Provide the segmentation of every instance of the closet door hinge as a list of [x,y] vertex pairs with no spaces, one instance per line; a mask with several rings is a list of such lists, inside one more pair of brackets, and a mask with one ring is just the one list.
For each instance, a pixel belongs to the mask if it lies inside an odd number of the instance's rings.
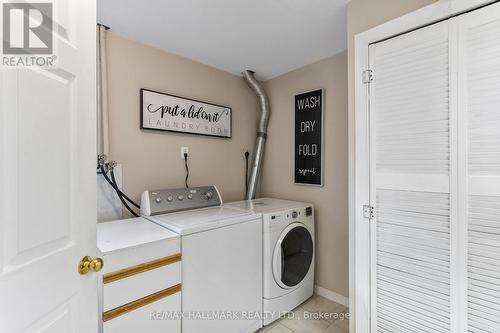
[[363,71],[362,76],[363,83],[367,84],[373,82],[374,78],[373,70],[368,69],[368,70]]
[[363,208],[363,217],[371,220],[372,219],[375,217],[375,211],[373,206],[368,205],[364,205]]

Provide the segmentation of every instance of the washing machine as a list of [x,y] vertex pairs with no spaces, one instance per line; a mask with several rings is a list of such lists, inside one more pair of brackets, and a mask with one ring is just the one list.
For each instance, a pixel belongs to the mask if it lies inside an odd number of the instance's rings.
[[274,321],[287,312],[295,308],[313,295],[314,289],[314,267],[315,247],[314,224],[314,209],[312,204],[271,198],[261,198],[253,200],[228,203],[227,206],[263,214],[263,324],[267,325]]
[[141,199],[141,214],[150,221],[180,235],[182,260],[182,333],[252,333],[262,327],[262,321],[259,315],[262,311],[262,236],[262,214],[233,207],[222,206],[222,200],[215,186],[204,187],[145,191]]

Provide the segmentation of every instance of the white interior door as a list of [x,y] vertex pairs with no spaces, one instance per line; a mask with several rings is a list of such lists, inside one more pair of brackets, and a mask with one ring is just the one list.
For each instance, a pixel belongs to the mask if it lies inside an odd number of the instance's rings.
[[0,75],[0,289],[0,333],[25,332],[92,333],[97,331],[97,291],[96,274],[80,275],[77,271],[79,259],[87,255],[96,255],[96,192],[95,169],[96,158],[95,127],[95,0],[59,0],[54,3],[54,10],[57,68],[48,70],[38,69],[1,70]]
[[459,110],[460,164],[460,219],[466,233],[467,271],[464,287],[466,299],[463,316],[468,318],[467,331],[472,332],[500,332],[500,4],[495,4],[460,17],[459,48],[460,59],[459,74]]
[[452,294],[453,284],[451,273],[455,264],[452,254],[454,226],[456,217],[452,214],[456,189],[456,176],[454,170],[456,152],[452,149],[456,136],[452,129],[453,120],[455,74],[450,68],[453,62],[450,50],[455,31],[453,21],[446,21],[372,45],[370,49],[370,67],[374,72],[374,80],[370,85],[370,196],[371,206],[375,207],[375,217],[371,222],[371,292],[371,332],[456,332],[451,315],[454,301]]

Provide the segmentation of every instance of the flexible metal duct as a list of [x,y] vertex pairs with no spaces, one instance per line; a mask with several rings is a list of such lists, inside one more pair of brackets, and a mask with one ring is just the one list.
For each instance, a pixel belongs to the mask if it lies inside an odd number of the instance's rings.
[[268,98],[261,84],[255,79],[253,71],[248,70],[241,73],[249,86],[256,94],[259,100],[261,114],[258,127],[255,152],[255,156],[250,176],[248,190],[246,194],[246,200],[255,199],[257,185],[260,172],[267,134],[267,130],[270,114],[270,108]]

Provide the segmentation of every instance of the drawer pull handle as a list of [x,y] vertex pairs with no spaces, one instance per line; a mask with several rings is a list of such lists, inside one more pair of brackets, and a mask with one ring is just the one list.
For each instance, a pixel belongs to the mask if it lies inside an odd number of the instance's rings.
[[104,273],[103,279],[103,283],[106,284],[138,274],[154,269],[171,264],[177,262],[181,261],[181,254],[177,254],[158,259],[144,263],[105,274]]
[[181,291],[181,283],[171,287],[149,295],[139,299],[118,307],[114,309],[109,310],[103,313],[103,322],[110,320],[134,310],[174,294]]

